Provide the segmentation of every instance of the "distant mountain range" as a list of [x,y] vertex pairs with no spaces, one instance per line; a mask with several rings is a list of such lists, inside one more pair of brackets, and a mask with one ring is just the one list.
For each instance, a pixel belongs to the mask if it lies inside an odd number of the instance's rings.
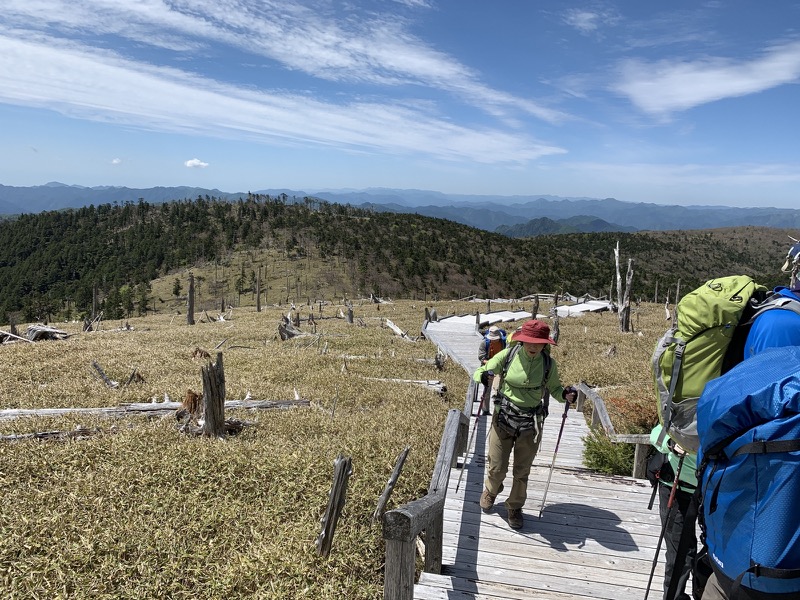
[[[683,206],[625,202],[610,198],[562,197],[547,195],[515,196],[446,194],[428,190],[371,188],[363,190],[328,190],[304,191],[284,189],[261,189],[252,193],[293,198],[315,197],[334,203],[347,204],[376,211],[411,213],[445,219],[514,237],[523,237],[555,233],[698,229],[710,229],[750,225],[780,228],[800,228],[800,210],[773,208],[745,208],[718,206]],[[246,197],[248,192],[232,192],[192,187],[158,187],[142,189],[122,187],[86,187],[52,182],[42,186],[18,187],[0,185],[0,216],[111,203],[137,202],[141,198],[150,203],[157,203],[208,196],[230,200]]]

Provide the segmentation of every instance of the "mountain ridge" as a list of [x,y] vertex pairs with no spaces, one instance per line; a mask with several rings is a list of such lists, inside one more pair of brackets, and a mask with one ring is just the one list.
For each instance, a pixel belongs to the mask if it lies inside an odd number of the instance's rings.
[[[650,203],[621,201],[614,198],[565,197],[541,194],[504,196],[490,195],[449,194],[431,190],[380,188],[336,190],[325,189],[304,191],[281,188],[264,188],[251,193],[280,197],[299,198],[312,197],[378,212],[412,213],[449,220],[488,231],[502,231],[497,228],[523,227],[535,219],[548,218],[556,222],[577,217],[599,219],[611,225],[609,231],[620,231],[704,229],[753,225],[780,228],[800,228],[800,210],[771,207],[739,207],[704,205],[662,205]],[[231,201],[246,198],[249,192],[232,192],[189,186],[138,188],[107,186],[89,187],[51,182],[41,186],[19,187],[0,185],[0,215],[12,215],[104,204],[136,202],[140,199],[154,203],[210,197]],[[535,231],[536,224],[526,226]],[[592,229],[579,229],[588,232]]]

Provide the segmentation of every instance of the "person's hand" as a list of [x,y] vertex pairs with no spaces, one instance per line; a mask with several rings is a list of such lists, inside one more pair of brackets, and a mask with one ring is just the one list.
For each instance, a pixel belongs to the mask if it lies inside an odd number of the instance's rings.
[[674,443],[673,448],[672,446],[672,451],[679,456],[685,456],[686,452],[678,443]]
[[570,385],[570,386],[565,387],[562,395],[564,400],[571,404],[575,404],[577,399],[577,389]]

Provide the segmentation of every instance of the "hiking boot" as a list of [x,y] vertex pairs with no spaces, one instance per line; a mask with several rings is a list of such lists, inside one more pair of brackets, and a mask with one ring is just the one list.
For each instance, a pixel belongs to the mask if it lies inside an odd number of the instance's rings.
[[495,502],[496,494],[492,494],[485,488],[480,498],[480,506],[482,510],[486,513],[490,512]]
[[497,495],[498,494],[503,491],[505,485],[501,484],[496,494],[491,494],[485,487],[481,496],[480,501],[480,506],[483,511],[487,513],[491,510],[494,504]]
[[516,509],[508,508],[508,520],[509,526],[513,529],[521,529],[523,526],[523,514],[521,508]]

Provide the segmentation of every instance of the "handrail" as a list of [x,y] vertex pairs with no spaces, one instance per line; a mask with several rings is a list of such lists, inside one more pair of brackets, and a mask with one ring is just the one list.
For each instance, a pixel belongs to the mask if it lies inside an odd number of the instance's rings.
[[593,406],[591,423],[590,427],[594,430],[600,424],[611,442],[618,443],[631,443],[636,445],[632,473],[632,477],[640,479],[645,477],[647,456],[650,446],[650,439],[649,434],[617,434],[615,431],[603,399],[598,393],[583,380],[577,386],[578,392],[577,409],[582,412],[586,397],[592,401]]
[[416,538],[424,531],[425,556],[424,571],[439,574],[442,566],[444,507],[450,471],[466,447],[469,421],[473,403],[477,394],[477,384],[473,381],[468,388],[464,412],[452,408],[448,413],[437,457],[427,495],[383,514],[383,535],[385,543],[384,600],[412,600],[415,577],[416,553]]

